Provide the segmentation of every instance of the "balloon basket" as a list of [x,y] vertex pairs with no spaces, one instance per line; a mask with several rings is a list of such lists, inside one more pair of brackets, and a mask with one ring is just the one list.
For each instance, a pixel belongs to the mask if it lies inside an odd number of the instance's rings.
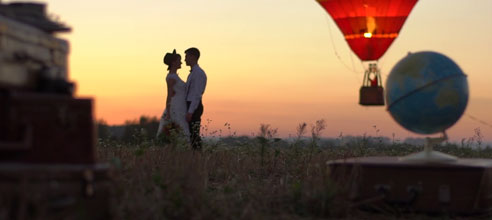
[[371,87],[364,86],[360,88],[360,95],[359,104],[365,106],[383,106],[385,105],[384,98],[384,90],[382,86],[372,87]]
[[359,104],[365,106],[385,106],[384,95],[384,90],[382,84],[380,73],[376,63],[371,63],[373,64],[369,64],[369,69],[365,71],[362,87],[360,89]]

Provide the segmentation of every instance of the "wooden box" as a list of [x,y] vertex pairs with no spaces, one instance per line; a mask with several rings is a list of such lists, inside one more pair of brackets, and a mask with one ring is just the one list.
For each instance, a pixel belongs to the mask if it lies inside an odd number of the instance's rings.
[[455,162],[445,163],[425,163],[402,161],[395,157],[367,157],[363,158],[352,158],[344,160],[337,160],[328,162],[333,180],[341,187],[345,189],[352,201],[358,206],[375,210],[386,210],[390,209],[416,212],[470,214],[489,213],[492,207],[492,159],[459,159]]

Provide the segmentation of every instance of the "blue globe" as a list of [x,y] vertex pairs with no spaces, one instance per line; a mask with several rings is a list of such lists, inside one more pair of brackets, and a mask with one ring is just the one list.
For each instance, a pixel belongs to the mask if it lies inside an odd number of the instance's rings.
[[439,53],[433,52],[420,52],[416,53],[411,53],[396,64],[391,71],[386,83],[386,102],[388,106],[388,110],[393,119],[403,127],[413,132],[421,134],[433,134],[439,132],[443,132],[457,122],[464,112],[468,102],[469,90],[466,76],[457,64],[447,57]]

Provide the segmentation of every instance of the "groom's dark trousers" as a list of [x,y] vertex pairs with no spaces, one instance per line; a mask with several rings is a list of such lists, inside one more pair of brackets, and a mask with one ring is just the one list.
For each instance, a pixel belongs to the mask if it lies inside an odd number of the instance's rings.
[[[202,146],[201,142],[200,131],[201,117],[203,113],[203,108],[204,110],[201,100],[196,110],[193,112],[191,121],[187,123],[189,123],[190,137],[192,148],[195,150],[201,150]],[[192,102],[187,101],[187,107],[188,109],[191,103]]]

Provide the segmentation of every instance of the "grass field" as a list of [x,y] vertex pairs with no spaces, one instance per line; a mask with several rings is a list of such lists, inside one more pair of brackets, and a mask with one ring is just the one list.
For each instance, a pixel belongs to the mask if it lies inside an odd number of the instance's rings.
[[[100,140],[98,144],[99,161],[110,163],[114,170],[114,189],[115,197],[112,211],[117,219],[320,219],[324,218],[337,219],[404,219],[457,218],[446,213],[436,216],[427,216],[422,214],[393,212],[377,213],[366,212],[353,207],[343,194],[343,189],[334,185],[330,177],[330,170],[326,164],[328,160],[366,156],[400,156],[423,150],[422,146],[411,145],[398,142],[384,143],[377,137],[363,137],[349,141],[324,141],[319,138],[324,124],[314,125],[310,131],[311,135],[306,138],[306,125],[300,124],[298,130],[298,137],[287,141],[275,137],[276,130],[266,125],[261,125],[258,137],[238,137],[232,136],[206,139],[203,150],[199,152],[190,150],[187,146],[176,142],[165,144],[150,139],[130,144],[114,141]],[[463,142],[459,145],[446,143],[434,149],[460,157],[492,158],[492,149],[487,146],[481,146],[481,140],[475,137]]]

